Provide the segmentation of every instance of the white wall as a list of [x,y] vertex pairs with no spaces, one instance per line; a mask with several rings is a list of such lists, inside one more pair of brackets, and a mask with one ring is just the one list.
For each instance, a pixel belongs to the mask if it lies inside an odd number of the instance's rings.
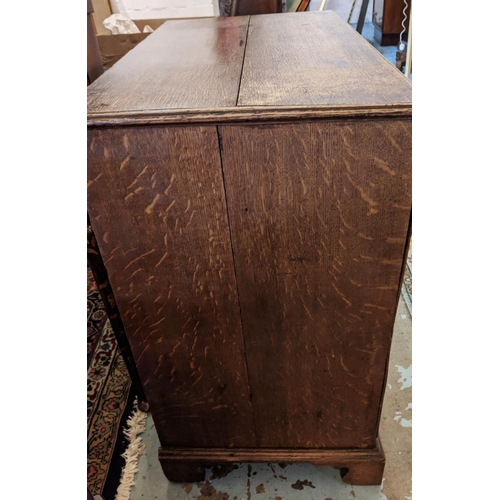
[[218,9],[217,0],[121,0],[121,3],[132,20],[151,19],[188,18],[195,17],[210,17],[218,14]]

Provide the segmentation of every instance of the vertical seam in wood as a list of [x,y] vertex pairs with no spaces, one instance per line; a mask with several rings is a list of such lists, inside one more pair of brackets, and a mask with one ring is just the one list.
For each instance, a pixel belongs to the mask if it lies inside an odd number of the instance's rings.
[[395,319],[397,314],[398,306],[402,287],[409,249],[412,231],[412,212],[410,209],[410,213],[408,225],[408,229],[404,251],[403,258],[403,263],[400,274],[399,285],[396,297],[395,311],[392,320],[393,329],[391,333],[389,347],[389,352],[386,360],[385,367],[381,397],[379,402],[379,406],[376,425],[375,427],[376,433],[376,439],[378,436],[384,397],[386,391],[390,358],[390,350],[392,343]]
[[[248,16],[247,31],[246,29],[245,45],[243,55],[241,70],[239,80],[237,95],[235,106],[238,106],[240,92],[241,86],[244,67],[245,66],[247,43],[248,45],[248,39],[250,28],[250,22],[251,16]],[[217,128],[217,132],[219,135],[219,131]],[[221,158],[221,163],[222,161],[222,156]]]
[[250,376],[247,352],[245,332],[243,325],[243,319],[238,281],[232,233],[230,220],[229,205],[227,194],[227,187],[223,164],[223,145],[222,138],[220,134],[219,126],[216,126],[219,148],[220,164],[222,175],[224,196],[225,198],[226,212],[228,228],[233,264],[234,273],[236,286],[236,290],[240,319],[241,332],[243,340],[243,345],[245,364],[247,377],[249,400],[251,409],[253,426],[254,443],[257,447],[257,438],[255,417],[252,392],[250,381]]

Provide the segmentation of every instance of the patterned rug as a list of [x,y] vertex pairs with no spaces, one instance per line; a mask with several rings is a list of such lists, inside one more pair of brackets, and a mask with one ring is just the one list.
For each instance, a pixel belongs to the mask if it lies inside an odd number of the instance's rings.
[[118,348],[116,340],[90,269],[87,269],[87,324],[88,328],[87,341],[87,439],[88,447],[87,470],[87,485],[93,495],[101,494],[106,500],[114,499],[119,482],[121,470],[125,462],[121,456],[128,444],[123,432],[128,417],[132,412],[135,395],[131,387],[131,381],[122,356]]
[[411,241],[410,243],[410,248],[409,248],[407,261],[404,275],[404,279],[402,289],[402,294],[411,316],[412,314],[412,252]]

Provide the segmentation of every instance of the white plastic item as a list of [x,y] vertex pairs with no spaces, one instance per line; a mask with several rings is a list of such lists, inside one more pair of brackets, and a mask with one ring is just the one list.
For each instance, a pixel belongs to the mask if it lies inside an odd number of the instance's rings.
[[106,29],[110,30],[112,34],[129,34],[140,33],[140,30],[132,20],[126,17],[121,14],[113,14],[107,18],[103,22],[103,24]]

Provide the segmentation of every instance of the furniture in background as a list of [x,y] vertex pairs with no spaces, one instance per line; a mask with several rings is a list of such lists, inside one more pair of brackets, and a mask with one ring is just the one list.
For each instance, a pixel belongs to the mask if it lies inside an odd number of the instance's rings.
[[[403,11],[405,7],[405,0],[373,0],[373,16],[372,20],[375,28],[374,32],[374,36],[377,43],[383,46],[393,45],[397,45],[400,39],[400,34],[403,29],[402,23],[404,18]],[[406,34],[404,38],[406,41],[408,34],[409,17],[411,5],[411,0],[407,0],[408,7],[406,11],[406,19],[404,25]]]
[[88,88],[88,204],[91,221],[118,308],[161,443],[159,459],[170,481],[203,481],[206,466],[237,462],[308,462],[340,468],[344,481],[354,484],[381,484],[385,460],[378,433],[393,327],[406,258],[411,210],[411,83],[333,11],[168,21]]
[[246,15],[268,14],[275,13],[282,13],[282,0],[234,0],[233,10],[234,14],[239,16]]

